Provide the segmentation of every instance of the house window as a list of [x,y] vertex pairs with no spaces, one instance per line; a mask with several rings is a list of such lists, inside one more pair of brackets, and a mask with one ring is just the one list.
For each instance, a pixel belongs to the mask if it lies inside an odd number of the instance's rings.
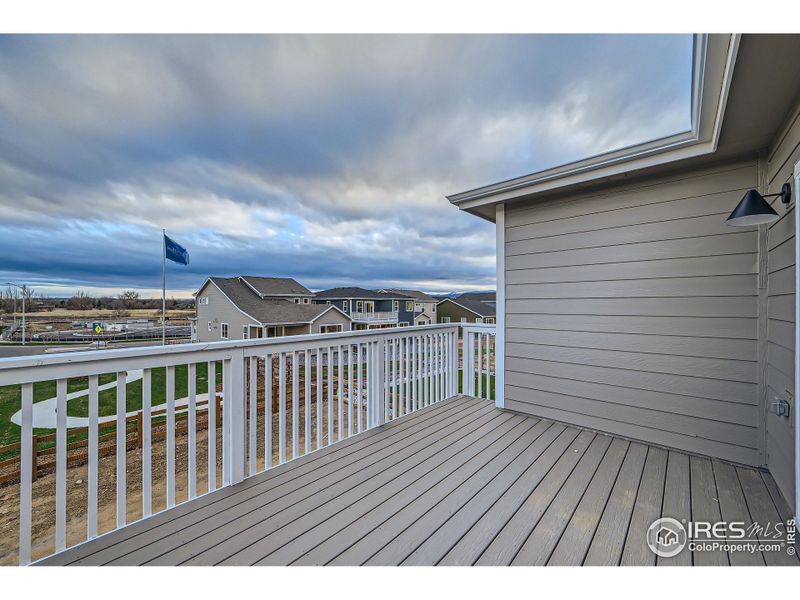
[[461,323],[465,323],[467,322],[467,318],[463,317],[461,317],[460,320]]
[[442,317],[442,323],[451,323],[451,317],[447,316],[449,317]]
[[207,328],[208,326],[208,331],[211,332],[212,330],[212,322],[210,321],[208,321]]
[[399,310],[399,302],[398,300],[394,300],[393,303],[393,310],[394,312],[398,312]]
[[311,299],[309,298],[304,298],[303,300],[303,304],[309,304],[311,303]]
[[484,323],[484,319],[479,317],[477,318],[476,318],[475,322],[480,324]]
[[331,303],[330,299],[329,301],[328,299],[326,302],[326,305],[330,305]]
[[198,304],[201,305],[208,305],[209,303],[209,298],[207,297],[202,297],[198,299]]
[[334,333],[343,331],[343,324],[339,323],[340,324],[326,324],[320,325],[320,333]]
[[411,301],[406,301],[405,306],[405,310],[409,312],[415,310],[415,307],[413,302]]
[[490,317],[485,319],[485,323],[490,324],[495,324],[495,318],[492,318]]
[[283,326],[279,327],[267,327],[267,337],[280,337],[285,335],[285,330]]
[[347,313],[348,311],[348,301],[343,301],[342,306],[344,312]]
[[229,327],[227,323],[221,323],[220,326],[220,335],[221,339],[228,339],[228,327]]
[[243,339],[249,339],[249,327],[248,325],[244,325],[243,328]]
[[436,306],[434,303],[431,307],[433,313],[437,312],[436,311]]
[[358,312],[362,312],[363,310],[363,302],[361,301],[356,301],[356,311]]
[[397,326],[402,327],[408,327],[409,325],[409,323],[407,322],[401,322],[397,324],[399,325]]
[[300,298],[294,298],[294,303],[296,304],[300,304]]

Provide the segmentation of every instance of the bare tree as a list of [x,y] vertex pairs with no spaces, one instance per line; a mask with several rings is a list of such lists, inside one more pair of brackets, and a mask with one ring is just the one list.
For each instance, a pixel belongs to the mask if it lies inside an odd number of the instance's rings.
[[123,307],[127,309],[134,308],[138,302],[140,297],[139,293],[133,290],[128,290],[122,292],[118,297]]
[[68,307],[79,310],[85,310],[91,307],[92,301],[88,294],[84,291],[79,291],[67,301]]

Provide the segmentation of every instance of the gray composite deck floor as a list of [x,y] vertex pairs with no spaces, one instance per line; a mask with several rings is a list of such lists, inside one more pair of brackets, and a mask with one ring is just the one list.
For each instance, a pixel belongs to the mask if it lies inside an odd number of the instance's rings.
[[645,544],[645,531],[656,517],[775,522],[788,517],[789,510],[768,473],[499,410],[485,400],[458,396],[175,508],[47,559],[41,564],[192,565],[511,565],[798,564],[797,559],[782,553],[755,554],[691,553],[687,549],[672,559],[656,559]]

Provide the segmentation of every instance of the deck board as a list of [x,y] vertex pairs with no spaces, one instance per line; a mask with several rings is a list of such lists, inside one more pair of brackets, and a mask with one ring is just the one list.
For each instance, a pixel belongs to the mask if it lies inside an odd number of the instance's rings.
[[647,545],[646,537],[639,533],[647,530],[651,523],[661,517],[668,452],[659,448],[649,447],[644,469],[638,491],[621,560],[621,565],[655,565],[656,557]]
[[[672,518],[685,523],[691,521],[690,474],[690,460],[688,455],[671,450],[668,455],[662,512],[662,516]],[[692,553],[685,547],[680,553],[672,557],[658,557],[657,566],[690,566],[692,562]]]
[[577,566],[583,563],[616,479],[628,450],[629,442],[616,437],[611,445],[565,529],[547,564],[557,566]]
[[735,520],[776,523],[791,513],[768,473],[501,410],[484,400],[457,396],[295,460],[46,559],[38,564],[178,565],[183,564],[413,565],[746,564],[800,564],[796,556],[767,552],[763,554],[684,552],[670,559],[657,559],[646,544],[645,531],[660,515],[686,520]]
[[[718,494],[711,461],[706,458],[692,456],[690,460],[692,517],[694,521],[702,521],[714,523],[721,521]],[[693,552],[693,564],[702,566],[717,565],[728,565],[729,561],[727,552],[721,550],[720,551]]]

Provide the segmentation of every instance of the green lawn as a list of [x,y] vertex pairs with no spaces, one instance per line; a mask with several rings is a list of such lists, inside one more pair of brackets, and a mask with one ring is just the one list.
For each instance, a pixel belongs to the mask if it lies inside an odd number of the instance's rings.
[[[16,443],[20,440],[20,428],[10,421],[12,415],[21,408],[21,397],[20,386],[0,386],[0,446]],[[151,390],[152,404],[156,406],[166,402],[166,368],[152,369]],[[142,403],[142,380],[127,384],[126,405],[126,412],[141,409]],[[116,389],[112,388],[99,392],[99,415],[104,416],[116,414]],[[175,370],[175,398],[181,398],[188,395],[188,367],[180,364]],[[54,397],[56,393],[56,381],[34,383],[34,403]],[[88,395],[68,402],[68,416],[88,417]],[[207,363],[198,363],[196,368],[197,386],[197,393],[206,393],[208,388],[207,381]],[[71,379],[68,382],[68,393],[88,388],[88,377]],[[115,374],[100,375],[99,381],[100,385],[115,381]],[[42,435],[52,433],[53,430],[35,428],[34,433]],[[216,368],[217,383],[222,382],[221,363]],[[85,433],[69,437],[70,442],[87,437]],[[112,425],[106,429],[113,431]],[[0,456],[1,461],[5,456]]]

